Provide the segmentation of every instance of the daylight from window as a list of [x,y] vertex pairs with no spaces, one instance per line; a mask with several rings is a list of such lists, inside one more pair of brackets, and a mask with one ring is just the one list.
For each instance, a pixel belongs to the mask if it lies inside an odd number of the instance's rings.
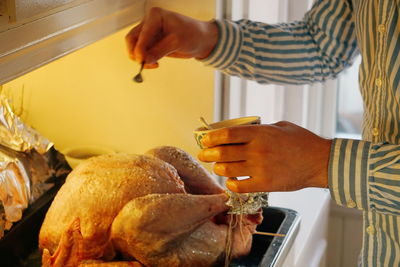
[[363,112],[363,104],[359,88],[358,79],[358,69],[361,61],[361,57],[358,57],[350,68],[342,72],[338,78],[338,95],[337,112],[336,135],[337,137],[348,138],[361,139],[362,120]]

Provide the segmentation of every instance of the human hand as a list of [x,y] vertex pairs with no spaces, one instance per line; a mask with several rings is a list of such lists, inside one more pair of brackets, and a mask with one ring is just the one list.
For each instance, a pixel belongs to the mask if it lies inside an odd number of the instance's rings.
[[190,58],[194,57],[200,59],[205,58],[210,54],[217,42],[218,34],[217,25],[213,22],[209,22],[201,21],[173,12],[159,8],[153,7],[145,16],[141,23],[130,31],[126,37],[126,41],[130,58],[140,63],[145,61],[145,68],[154,68],[158,67],[157,61],[164,56],[168,56],[182,58]]
[[250,192],[292,191],[308,187],[319,187],[326,188],[328,184],[328,169],[331,141],[320,137],[307,130],[289,122],[279,122],[271,125],[249,125],[224,128],[210,132],[202,139],[202,143],[207,148],[202,150],[198,156],[201,161],[208,162],[216,162],[214,166],[214,172],[219,175],[228,177],[251,176],[244,180],[237,180],[233,178],[229,178],[226,183],[227,187],[232,191],[241,193]]

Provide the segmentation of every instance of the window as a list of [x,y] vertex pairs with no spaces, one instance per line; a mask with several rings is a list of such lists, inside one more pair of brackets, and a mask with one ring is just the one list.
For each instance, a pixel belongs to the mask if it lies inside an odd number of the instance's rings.
[[[231,118],[252,115],[259,115],[262,119],[262,123],[273,123],[278,121],[285,120],[295,123],[325,137],[333,137],[335,133],[336,109],[336,100],[337,96],[336,91],[337,81],[329,81],[323,84],[305,85],[296,86],[292,85],[285,85],[285,86],[270,84],[265,85],[250,81],[243,80],[236,77],[225,77],[225,81],[223,93],[222,118]],[[243,18],[247,18],[252,20],[271,23],[293,21],[301,19],[311,6],[313,1],[311,0],[273,0],[267,1],[263,0],[241,1],[229,1],[230,5],[227,17],[236,20]]]
[[361,139],[362,122],[363,112],[363,101],[360,93],[358,79],[358,69],[361,62],[361,57],[359,56],[351,67],[342,72],[338,78],[338,99],[337,110],[336,133],[336,137],[357,139]]
[[[272,84],[264,85],[234,77],[225,77],[222,113],[217,120],[252,115],[261,116],[263,123],[271,123],[282,120],[291,121],[327,138],[335,137],[360,139],[363,110],[363,104],[358,85],[358,70],[361,60],[359,56],[352,66],[341,73],[337,79],[311,85],[296,86],[292,85],[281,86]],[[262,0],[239,0],[237,1],[228,1],[228,11],[226,16],[234,20],[245,18],[257,21],[273,23],[301,20],[305,13],[311,6],[312,0],[272,0],[268,1]]]

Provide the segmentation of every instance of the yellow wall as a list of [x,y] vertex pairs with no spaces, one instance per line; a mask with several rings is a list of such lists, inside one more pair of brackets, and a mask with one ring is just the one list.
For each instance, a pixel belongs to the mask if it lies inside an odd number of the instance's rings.
[[[191,131],[199,126],[198,117],[203,116],[211,122],[213,117],[213,70],[194,60],[166,59],[161,60],[159,70],[143,70],[144,84],[135,84],[131,80],[138,70],[138,65],[127,58],[124,37],[131,27],[129,27],[117,33],[10,82],[3,86],[5,91],[16,99],[24,85],[24,99],[22,119],[52,141],[59,150],[71,147],[91,145],[108,147],[120,151],[142,153],[157,145],[172,145],[180,147],[195,155],[199,152]],[[179,11],[191,10],[189,15],[204,19],[211,19],[214,15],[214,1],[166,1],[163,5]],[[179,2],[190,2],[190,10],[186,3],[179,9]]]

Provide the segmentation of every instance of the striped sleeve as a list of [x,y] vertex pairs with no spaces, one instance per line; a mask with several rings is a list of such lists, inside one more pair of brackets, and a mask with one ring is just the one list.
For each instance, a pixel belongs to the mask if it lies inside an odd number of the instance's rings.
[[400,215],[400,146],[386,143],[373,144],[366,141],[342,139],[335,139],[332,144],[329,166],[329,187],[333,198],[338,204],[346,207],[372,211],[389,215]]
[[302,21],[286,24],[278,24],[274,25],[244,20],[234,22],[225,20],[216,22],[219,30],[219,41],[210,56],[203,60],[205,64],[219,69],[228,74],[248,79],[255,80],[260,83],[291,84],[303,84],[317,81],[321,81],[334,76],[346,67],[350,65],[353,58],[358,53],[351,5],[345,0],[318,0],[314,5],[312,9],[307,13]]

